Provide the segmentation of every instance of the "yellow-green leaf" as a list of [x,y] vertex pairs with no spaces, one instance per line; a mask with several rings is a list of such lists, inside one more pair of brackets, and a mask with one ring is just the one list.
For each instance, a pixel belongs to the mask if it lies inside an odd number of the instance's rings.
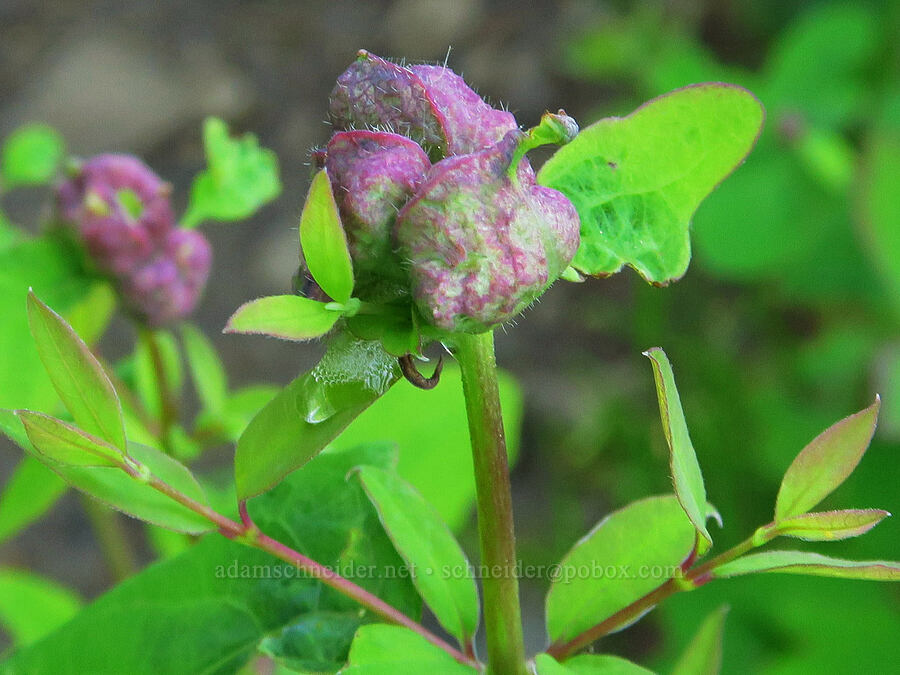
[[341,313],[325,308],[327,304],[297,295],[281,295],[261,298],[243,304],[229,320],[223,332],[267,335],[281,339],[299,341],[314,339],[328,333],[340,317]]
[[309,272],[325,293],[340,304],[350,299],[353,290],[354,280],[351,260],[346,238],[327,173],[323,168],[314,176],[302,214],[300,226],[300,241],[303,254]]

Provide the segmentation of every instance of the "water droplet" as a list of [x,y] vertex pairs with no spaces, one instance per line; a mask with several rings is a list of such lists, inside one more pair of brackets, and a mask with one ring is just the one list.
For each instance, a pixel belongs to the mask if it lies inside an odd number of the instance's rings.
[[317,387],[317,389],[307,402],[306,406],[305,421],[310,424],[319,424],[331,418],[336,414],[336,410],[326,393],[324,387]]

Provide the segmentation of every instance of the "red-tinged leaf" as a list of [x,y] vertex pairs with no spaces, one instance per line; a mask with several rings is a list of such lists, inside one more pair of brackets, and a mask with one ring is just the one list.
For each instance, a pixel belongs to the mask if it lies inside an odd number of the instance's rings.
[[747,555],[718,567],[713,572],[715,577],[724,578],[764,572],[779,572],[841,578],[886,581],[900,581],[900,561],[856,561],[833,558],[815,553],[802,551],[768,551]]
[[34,411],[20,410],[15,412],[24,427],[29,440],[36,451],[45,458],[61,464],[73,466],[108,467],[121,467],[124,463],[123,453],[117,448],[61,420]]
[[871,406],[836,423],[820,434],[801,451],[788,469],[782,481],[775,506],[775,518],[776,522],[802,514],[814,507],[840,485],[854,470],[868,446],[875,429],[881,399],[877,397]]
[[866,533],[886,517],[891,516],[889,512],[877,509],[849,509],[824,512],[809,513],[785,520],[779,521],[772,530],[779,535],[793,537],[809,541],[835,541],[855,537]]

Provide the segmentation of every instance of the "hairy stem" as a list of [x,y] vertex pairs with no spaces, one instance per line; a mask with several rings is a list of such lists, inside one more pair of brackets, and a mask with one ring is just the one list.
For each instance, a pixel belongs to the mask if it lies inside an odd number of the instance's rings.
[[632,623],[665,599],[678,592],[692,590],[711,580],[713,570],[719,566],[736,559],[747,552],[770,541],[773,536],[769,526],[762,526],[751,537],[704,563],[687,571],[682,578],[671,578],[663,584],[569,641],[554,643],[546,652],[558,660],[562,660],[584,648],[603,636],[620,629]]
[[82,497],[82,504],[85,512],[88,517],[95,537],[101,549],[113,580],[117,583],[132,575],[137,569],[136,557],[129,542],[119,513],[87,497]]
[[480,667],[475,659],[452,646],[420,624],[368,591],[321,564],[280,542],[262,533],[249,516],[245,501],[239,505],[241,522],[236,522],[181,493],[166,483],[154,477],[149,477],[148,485],[204,517],[215,525],[222,535],[271,554],[354,600],[387,622],[405,627],[415,632],[432,644],[447,652],[460,663],[476,668]]
[[500,675],[523,675],[526,671],[517,572],[513,516],[506,444],[500,405],[494,349],[493,332],[475,335],[459,334],[454,336],[455,355],[460,365],[475,469],[478,522],[481,547],[481,563],[486,572],[483,579],[484,612],[490,672]]

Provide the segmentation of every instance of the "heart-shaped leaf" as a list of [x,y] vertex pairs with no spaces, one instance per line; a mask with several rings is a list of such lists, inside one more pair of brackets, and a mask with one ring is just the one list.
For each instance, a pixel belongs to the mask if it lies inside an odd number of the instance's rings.
[[381,521],[399,553],[409,566],[412,580],[420,594],[443,627],[464,646],[474,636],[479,620],[479,600],[471,565],[447,526],[432,506],[427,503],[415,489],[394,473],[376,467],[362,466],[357,471],[366,493],[378,512]]
[[662,422],[667,443],[670,450],[670,466],[676,495],[689,519],[706,542],[701,554],[713,543],[706,525],[707,515],[707,503],[705,487],[700,467],[691,441],[670,362],[661,348],[655,347],[643,353],[651,360]]
[[556,643],[568,641],[622,609],[680,573],[680,566],[694,551],[696,536],[695,529],[674,494],[647,498],[633,503],[609,515],[576,544],[560,563],[546,599],[546,618],[549,637]]
[[229,320],[223,332],[267,335],[287,340],[301,341],[313,339],[328,333],[340,317],[341,313],[325,308],[327,304],[297,295],[281,295],[262,298],[243,304]]
[[892,561],[856,561],[833,558],[812,552],[780,550],[748,554],[716,568],[713,572],[715,577],[724,578],[763,572],[780,572],[840,578],[887,581],[900,581],[900,562]]
[[775,515],[776,522],[804,513],[814,507],[840,485],[852,473],[868,447],[875,430],[881,398],[876,397],[875,402],[869,407],[834,424],[810,442],[796,457],[785,474],[776,500]]
[[760,131],[765,112],[757,99],[741,87],[709,82],[676,90],[646,103],[626,118],[606,118],[584,129],[572,142],[558,150],[542,167],[537,182],[562,192],[574,203],[581,220],[581,245],[571,266],[587,275],[608,275],[619,271],[626,264],[634,268],[649,282],[663,285],[684,275],[690,260],[689,222],[702,201],[748,155]]
[[33,292],[29,292],[27,303],[29,325],[41,360],[60,397],[79,427],[123,451],[127,449],[121,404],[111,382],[100,364],[85,344],[66,321],[38,299]]
[[300,242],[307,268],[314,279],[326,294],[339,303],[345,303],[350,299],[354,284],[352,264],[346,238],[327,173],[323,168],[314,176],[301,217],[300,230]]

